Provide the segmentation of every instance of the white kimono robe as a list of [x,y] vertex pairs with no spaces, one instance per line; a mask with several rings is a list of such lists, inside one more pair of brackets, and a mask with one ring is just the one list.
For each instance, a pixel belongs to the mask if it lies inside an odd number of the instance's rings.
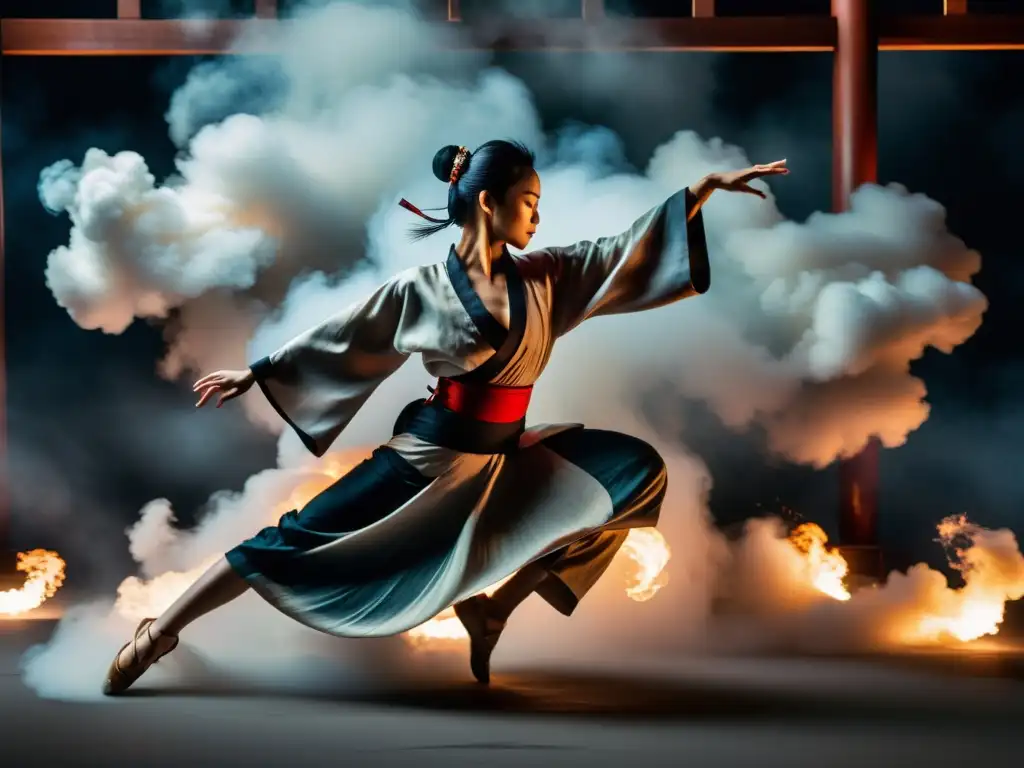
[[[401,414],[392,441],[308,504],[227,553],[228,562],[273,606],[310,627],[339,636],[383,636],[405,632],[542,557],[550,576],[536,591],[567,616],[606,568],[630,528],[656,524],[667,481],[663,462],[652,447],[633,437],[566,424],[535,427],[470,422],[443,408],[418,401]],[[690,191],[682,189],[619,235],[497,260],[507,277],[511,316],[508,330],[486,311],[452,249],[446,262],[403,271],[365,299],[303,334],[252,366],[259,387],[312,453],[322,456],[378,385],[417,352],[431,376],[468,378],[503,386],[532,386],[543,372],[556,339],[590,317],[645,310],[706,291],[711,281],[702,218]]]

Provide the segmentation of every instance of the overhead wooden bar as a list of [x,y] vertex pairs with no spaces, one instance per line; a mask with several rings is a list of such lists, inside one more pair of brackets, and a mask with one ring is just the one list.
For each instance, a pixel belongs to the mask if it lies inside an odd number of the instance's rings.
[[[836,42],[835,18],[823,16],[799,17],[713,17],[666,19],[636,19],[608,18],[532,20],[516,19],[464,27],[465,35],[445,36],[446,47],[459,50],[579,51],[649,51],[806,52],[834,50]],[[96,20],[76,19],[3,19],[2,53],[8,55],[192,55],[240,52],[235,43],[243,29],[247,32],[245,52],[272,53],[275,28],[292,22],[268,18],[217,20],[198,25],[187,21],[127,19]],[[887,50],[1024,50],[1024,15],[981,15],[959,14],[942,16],[882,17],[879,21],[879,49]],[[449,18],[458,19],[458,2],[449,0]],[[433,22],[446,27],[459,21]],[[269,12],[270,3],[261,4],[264,13]]]

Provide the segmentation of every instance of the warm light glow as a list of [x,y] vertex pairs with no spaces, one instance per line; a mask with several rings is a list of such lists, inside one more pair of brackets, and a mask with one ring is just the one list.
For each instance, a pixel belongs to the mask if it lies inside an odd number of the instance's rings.
[[18,554],[17,569],[26,574],[24,585],[20,588],[0,592],[0,615],[9,616],[16,616],[27,613],[37,608],[54,595],[64,582],[66,562],[55,552],[42,549],[36,549]]
[[[931,587],[918,593],[913,602],[904,605],[899,616],[889,618],[887,635],[890,642],[901,645],[944,644],[961,644],[989,635],[996,635],[1004,618],[1006,602],[1024,597],[1024,561],[1014,535],[1009,530],[993,531],[971,523],[962,515],[945,518],[938,526],[938,539],[947,551],[951,566],[962,573],[965,586],[955,589],[943,584],[941,575],[921,565],[912,568],[919,576],[926,571],[932,575]],[[848,601],[853,598],[844,583],[849,567],[840,554],[827,546],[827,537],[818,525],[807,523],[794,530],[788,539],[805,557],[807,579],[817,590],[837,600]]]
[[951,566],[962,574],[965,585],[958,590],[951,590],[951,595],[920,621],[913,640],[952,640],[966,642],[988,635],[996,635],[1004,618],[1006,602],[1024,597],[1024,565],[1016,541],[1008,531],[990,531],[968,521],[965,515],[947,517],[938,526],[939,541],[946,550]]
[[660,532],[653,528],[644,528],[631,530],[620,552],[635,564],[636,571],[626,589],[626,593],[629,598],[639,602],[650,600],[668,581],[668,573],[665,569],[672,554],[665,539]]
[[821,592],[837,600],[846,601],[850,599],[851,595],[844,583],[849,570],[848,564],[838,551],[827,546],[828,537],[820,527],[813,523],[804,523],[795,528],[789,537],[789,541],[804,555],[808,581]]

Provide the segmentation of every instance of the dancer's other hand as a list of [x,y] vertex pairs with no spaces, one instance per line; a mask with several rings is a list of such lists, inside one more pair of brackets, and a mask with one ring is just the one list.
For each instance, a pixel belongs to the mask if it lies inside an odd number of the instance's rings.
[[243,370],[220,370],[202,377],[194,384],[193,391],[201,394],[196,406],[198,409],[211,399],[214,394],[221,393],[216,405],[219,409],[224,403],[245,393],[251,387],[255,380],[252,370],[247,369]]

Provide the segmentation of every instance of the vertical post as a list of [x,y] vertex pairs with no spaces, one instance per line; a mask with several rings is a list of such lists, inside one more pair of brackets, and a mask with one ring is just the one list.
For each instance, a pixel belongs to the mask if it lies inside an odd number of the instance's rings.
[[462,22],[460,0],[447,0],[447,20],[450,22]]
[[[9,465],[8,460],[6,378],[7,373],[5,336],[6,320],[5,281],[5,246],[2,137],[2,117],[3,111],[2,96],[3,57],[0,53],[0,552],[5,551],[10,545],[11,532],[10,485]],[[0,35],[2,35],[2,25],[0,25]]]
[[117,0],[117,19],[141,19],[141,0]]
[[962,15],[968,13],[968,0],[944,0],[944,15]]
[[604,0],[582,0],[582,18],[585,20],[602,20],[605,16],[605,4]]
[[[838,212],[848,209],[852,192],[860,185],[877,181],[877,78],[878,48],[876,0],[832,0],[832,12],[837,22],[837,44],[834,57],[833,108],[833,209]],[[873,439],[859,455],[843,461],[840,466],[840,513],[839,528],[840,544],[853,572],[865,576],[882,577],[881,553],[878,544],[878,505],[880,444]]]
[[255,0],[255,17],[263,19],[275,19],[278,14],[278,0]]
[[715,16],[715,0],[691,0],[691,16],[694,18],[710,18]]

